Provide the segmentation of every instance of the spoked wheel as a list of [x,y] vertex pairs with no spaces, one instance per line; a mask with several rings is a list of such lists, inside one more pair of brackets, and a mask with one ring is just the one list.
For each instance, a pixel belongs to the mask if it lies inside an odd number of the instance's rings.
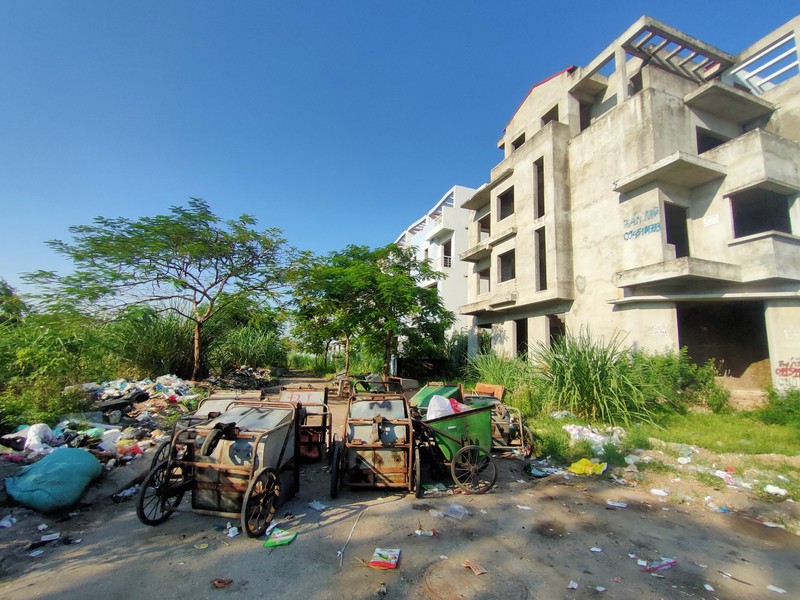
[[489,452],[480,446],[469,445],[462,448],[457,451],[451,463],[451,474],[455,483],[464,491],[468,493],[485,493],[494,485],[497,475],[496,466]]
[[424,489],[422,485],[420,452],[418,447],[414,449],[413,457],[414,461],[414,467],[413,471],[414,475],[414,480],[413,484],[416,498],[422,498],[424,494]]
[[342,479],[344,467],[344,443],[336,439],[333,444],[332,462],[331,469],[331,478],[330,497],[335,500],[342,486]]
[[155,526],[167,520],[173,512],[164,508],[166,507],[176,508],[183,497],[184,491],[180,485],[184,480],[183,472],[181,467],[174,465],[168,469],[168,461],[164,460],[151,470],[142,485],[138,496],[136,510],[139,520],[146,525]]
[[160,443],[156,450],[151,463],[151,469],[155,468],[158,465],[162,462],[168,460],[171,448],[171,440],[167,440]]
[[523,453],[524,457],[527,458],[531,456],[534,452],[534,440],[535,440],[533,432],[527,425],[522,428],[523,437],[522,441]]
[[250,483],[244,497],[241,515],[241,528],[248,537],[257,537],[263,534],[272,520],[276,511],[277,502],[281,491],[280,479],[278,471],[270,466],[258,471]]

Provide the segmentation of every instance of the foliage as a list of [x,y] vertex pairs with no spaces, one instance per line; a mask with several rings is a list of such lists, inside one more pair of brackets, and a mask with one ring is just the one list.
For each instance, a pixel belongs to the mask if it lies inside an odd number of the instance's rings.
[[323,257],[305,254],[292,275],[296,313],[294,335],[302,340],[306,349],[319,354],[332,339],[345,341],[345,370],[349,370],[350,341],[357,336],[374,351],[383,353],[382,371],[388,375],[390,357],[398,337],[409,339],[412,347],[427,343],[425,339],[432,339],[434,344],[443,342],[443,333],[453,320],[453,315],[444,308],[436,290],[420,286],[421,282],[441,279],[444,275],[431,269],[429,261],[418,261],[414,248],[404,248],[392,244],[376,249],[352,245]]
[[478,353],[470,359],[464,371],[464,375],[468,380],[488,383],[505,386],[508,390],[516,390],[528,384],[534,375],[528,362],[520,358],[509,358],[498,355],[492,351]]
[[68,303],[70,308],[89,310],[114,310],[133,305],[150,305],[159,310],[175,312],[194,324],[193,379],[203,375],[202,326],[227,305],[256,293],[271,297],[283,281],[290,253],[278,229],[255,230],[256,221],[251,215],[241,215],[237,220],[224,220],[214,214],[204,200],[192,198],[186,207],[172,206],[169,214],[136,219],[96,217],[91,225],[72,226],[69,230],[73,237],[72,243],[55,240],[48,242],[49,247],[74,261],[75,269],[73,274],[62,276],[42,271],[28,275],[28,280],[41,286],[40,299],[46,306],[55,307]]
[[547,410],[565,410],[592,422],[601,422],[616,425],[629,425],[639,421],[652,422],[652,412],[646,404],[645,383],[638,377],[629,353],[623,348],[619,339],[614,338],[604,345],[602,340],[594,341],[587,332],[582,331],[578,336],[566,336],[552,340],[550,347],[540,343],[533,347],[531,354],[544,404]]
[[226,331],[214,344],[209,353],[209,364],[213,372],[224,373],[236,368],[243,366],[263,367],[268,366],[286,366],[288,357],[286,350],[282,347],[280,338],[273,332],[265,332],[250,326],[242,326]]
[[770,390],[768,394],[768,404],[764,407],[752,412],[751,416],[763,423],[770,424],[789,426],[796,428],[800,431],[800,390],[794,389],[782,394],[774,390]]
[[5,324],[17,324],[21,322],[24,315],[28,309],[24,301],[17,293],[3,278],[0,278],[0,325]]

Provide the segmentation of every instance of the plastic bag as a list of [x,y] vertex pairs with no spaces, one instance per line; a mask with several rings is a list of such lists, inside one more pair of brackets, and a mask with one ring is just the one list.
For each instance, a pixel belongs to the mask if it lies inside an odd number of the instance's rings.
[[607,463],[594,463],[584,457],[578,461],[572,464],[567,470],[572,473],[577,474],[584,474],[588,475],[593,474],[602,474],[607,467]]

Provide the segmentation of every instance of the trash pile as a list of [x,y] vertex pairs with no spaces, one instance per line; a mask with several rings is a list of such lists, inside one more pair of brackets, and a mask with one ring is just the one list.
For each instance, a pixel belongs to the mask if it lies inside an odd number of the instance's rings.
[[174,375],[165,375],[154,380],[129,381],[122,379],[100,384],[90,383],[73,387],[91,396],[95,401],[90,412],[67,415],[52,429],[47,424],[21,425],[15,431],[0,438],[0,443],[6,447],[2,459],[25,464],[35,462],[60,447],[81,448],[89,451],[109,469],[141,456],[145,449],[163,439],[169,425],[168,413],[189,412],[191,401],[197,399],[186,382]]
[[595,454],[602,454],[605,445],[619,446],[622,437],[625,435],[625,430],[620,427],[610,427],[601,431],[595,428],[572,424],[563,425],[563,429],[570,434],[571,443],[585,440],[590,442]]
[[270,370],[266,368],[242,367],[229,372],[220,377],[209,377],[207,381],[216,388],[225,389],[261,389],[269,386],[273,384],[272,377]]

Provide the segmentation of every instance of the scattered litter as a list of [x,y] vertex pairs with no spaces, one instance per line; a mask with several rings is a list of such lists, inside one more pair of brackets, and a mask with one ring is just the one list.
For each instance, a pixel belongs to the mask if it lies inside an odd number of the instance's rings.
[[465,560],[462,564],[463,567],[471,569],[476,576],[484,574],[489,572],[487,570],[479,564],[470,560]]
[[666,570],[670,569],[677,564],[676,560],[671,558],[661,557],[661,560],[652,562],[646,565],[641,571],[649,572],[662,570]]
[[637,563],[639,566],[646,567],[648,564],[649,563],[645,560],[641,559],[637,559]]
[[488,512],[486,510],[482,509],[481,508],[480,513],[483,515],[488,515]]
[[788,490],[772,485],[765,485],[764,491],[772,495],[786,496],[788,492],[786,491]]
[[434,529],[435,530],[427,530],[419,529],[415,530],[415,536],[426,537],[430,537],[437,536],[439,535],[439,531]]
[[665,576],[655,572],[651,572],[650,574],[651,576],[656,578],[663,579],[665,578]]
[[390,549],[376,548],[368,565],[373,568],[382,569],[396,569],[400,556],[400,549]]
[[567,470],[572,473],[577,474],[584,474],[588,475],[595,474],[601,474],[607,469],[607,463],[594,463],[584,457],[571,465]]
[[606,588],[598,585],[598,586],[595,587],[595,590],[598,592],[602,592],[606,591]]
[[0,527],[5,528],[9,528],[18,521],[11,513],[0,520]]
[[312,500],[314,501],[309,502],[308,506],[312,509],[317,511],[321,511],[326,509],[328,506],[321,503],[316,500]]
[[434,517],[444,517],[444,512],[433,509],[429,509],[429,514]]
[[443,483],[439,482],[435,484],[423,484],[424,494],[427,496],[436,496],[447,493],[448,489]]
[[598,547],[593,547],[589,549],[591,550],[589,551],[596,553],[602,552],[602,549]]
[[230,585],[234,581],[231,579],[223,579],[217,578],[210,582],[212,586],[219,589],[224,588]]
[[787,593],[786,590],[773,585],[770,585],[766,587],[769,590],[780,594],[784,594]]
[[137,484],[122,491],[117,494],[112,495],[112,500],[116,503],[120,502],[124,499],[133,496],[139,492],[140,486]]
[[530,506],[526,505],[517,505],[518,508],[522,510],[532,510],[532,508]]
[[263,544],[264,547],[275,547],[290,544],[297,536],[297,532],[285,530],[275,527],[270,536]]
[[443,515],[451,517],[460,521],[469,515],[469,511],[462,505],[458,503],[452,503],[443,511]]
[[685,465],[690,463],[692,458],[688,457],[677,457],[677,462],[682,465]]
[[715,588],[709,584],[704,584],[704,589],[711,592],[715,591]]
[[36,558],[44,554],[44,550],[38,549],[28,553],[28,557]]
[[50,527],[48,525],[43,523],[37,526],[37,530],[41,532],[46,530]]
[[204,550],[208,548],[210,544],[206,543],[199,543],[192,546],[196,549],[200,550]]
[[720,470],[715,470],[712,474],[725,481],[726,484],[731,486],[735,485],[734,481],[730,473]]
[[633,553],[629,553],[628,556],[631,559],[637,559],[637,555]]
[[369,507],[362,510],[358,515],[354,522],[349,535],[346,541],[341,550],[337,551],[337,556],[339,559],[339,563],[340,569],[343,564],[344,552],[351,539],[357,525],[362,515],[367,511]]
[[610,500],[606,500],[606,504],[611,507],[618,508],[627,508],[627,503],[623,502],[616,501]]
[[613,581],[616,583],[620,583],[622,582],[622,578],[618,576],[617,576],[613,578]]
[[386,582],[380,582],[379,587],[376,591],[376,595],[381,596],[385,596],[387,593],[387,589],[385,583]]
[[728,579],[730,579],[746,585],[751,586],[752,584],[743,580],[739,579],[735,577],[729,573],[722,571],[718,571],[719,574]]
[[769,521],[765,521],[764,520],[763,525],[770,528],[777,528],[786,529],[785,525]]
[[659,489],[655,488],[650,490],[650,493],[657,496],[664,497],[668,496],[668,492],[662,489]]
[[568,583],[567,589],[578,589],[579,585],[578,583],[572,580],[570,580],[569,585]]
[[448,556],[444,555],[440,555],[439,558],[441,560],[448,560],[449,558]]
[[227,537],[232,538],[236,537],[239,533],[239,529],[237,527],[233,526],[228,529],[227,533]]
[[533,477],[540,478],[548,477],[549,473],[536,468],[532,465],[529,464],[524,466],[524,471],[529,475]]
[[56,541],[56,540],[60,539],[61,535],[60,533],[51,533],[53,534],[49,534],[43,535],[41,537],[41,541],[44,542]]

